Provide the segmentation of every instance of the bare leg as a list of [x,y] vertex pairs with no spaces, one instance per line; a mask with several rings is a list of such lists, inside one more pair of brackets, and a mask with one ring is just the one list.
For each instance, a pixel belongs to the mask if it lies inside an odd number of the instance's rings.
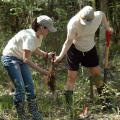
[[[91,84],[95,84],[97,88],[99,94],[101,94],[101,87],[103,87],[103,85],[104,83],[103,83],[103,78],[101,77],[100,67],[98,66],[97,67],[91,67],[91,68],[89,68],[90,75],[92,79],[91,79],[91,81],[90,80]],[[92,89],[92,88],[91,88]],[[92,92],[92,91],[91,92]],[[92,94],[93,94],[93,93]]]
[[65,90],[68,90],[73,91],[74,90],[74,86],[76,81],[77,75],[77,71],[73,71],[69,70],[68,71],[67,81],[65,86]]
[[[67,109],[71,111],[71,113],[72,113],[73,99],[73,92],[76,79],[77,75],[77,71],[74,71],[68,70],[68,76],[67,81],[65,87],[65,93],[64,93],[66,101]],[[72,115],[74,114],[70,114]]]

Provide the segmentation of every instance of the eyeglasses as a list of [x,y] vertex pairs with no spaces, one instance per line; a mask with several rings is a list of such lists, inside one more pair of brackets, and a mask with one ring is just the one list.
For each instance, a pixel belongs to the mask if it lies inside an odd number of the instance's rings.
[[47,27],[44,27],[44,29],[47,29]]

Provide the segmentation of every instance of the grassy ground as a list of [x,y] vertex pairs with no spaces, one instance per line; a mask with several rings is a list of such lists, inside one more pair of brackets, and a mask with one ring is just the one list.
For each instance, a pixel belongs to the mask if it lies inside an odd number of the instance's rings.
[[[76,86],[74,92],[74,97],[73,112],[73,116],[72,120],[120,120],[120,73],[120,61],[119,50],[118,52],[116,51],[115,53],[111,55],[111,58],[109,71],[108,75],[109,79],[108,83],[107,88],[106,90],[110,93],[109,97],[110,101],[110,106],[106,107],[108,108],[104,110],[105,106],[99,102],[99,97],[97,93],[95,91],[95,96],[93,101],[92,103],[90,99],[89,84],[89,80],[87,74],[86,69],[82,68],[80,69],[77,81],[76,82]],[[39,74],[33,73],[34,79],[36,80],[35,84],[36,88],[39,110],[42,111],[43,117],[44,115],[45,120],[70,120],[70,112],[66,109],[66,105],[64,95],[64,86],[66,79],[66,72],[65,65],[63,64],[59,66],[59,70],[57,71],[56,78],[56,85],[57,85],[56,89],[55,94],[51,94],[47,86],[46,86],[43,81],[44,79],[42,75],[42,78]],[[17,120],[15,108],[13,107],[12,100],[12,96],[8,96],[6,89],[8,88],[4,88],[1,84],[0,89],[0,120]],[[88,114],[89,114],[88,118],[80,118],[80,114],[82,111],[84,106],[88,106]]]

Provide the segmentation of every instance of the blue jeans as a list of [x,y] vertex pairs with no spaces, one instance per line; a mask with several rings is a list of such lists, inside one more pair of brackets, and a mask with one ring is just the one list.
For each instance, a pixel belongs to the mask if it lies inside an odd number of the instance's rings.
[[14,103],[23,102],[25,99],[25,95],[29,101],[29,99],[33,99],[35,98],[34,87],[33,81],[32,77],[31,72],[28,65],[24,63],[23,62],[23,61],[13,56],[2,56],[1,59],[2,62],[10,77],[15,87],[15,92]]

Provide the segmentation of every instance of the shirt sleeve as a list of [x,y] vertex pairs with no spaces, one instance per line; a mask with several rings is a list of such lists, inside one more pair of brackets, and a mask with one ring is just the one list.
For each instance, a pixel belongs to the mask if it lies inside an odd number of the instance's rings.
[[35,42],[34,38],[33,38],[29,36],[25,36],[23,40],[23,49],[30,50],[30,51],[34,51],[36,49],[35,46]]
[[69,23],[67,27],[67,39],[73,39],[71,40],[75,39],[76,35],[76,29],[74,25],[74,24]]

